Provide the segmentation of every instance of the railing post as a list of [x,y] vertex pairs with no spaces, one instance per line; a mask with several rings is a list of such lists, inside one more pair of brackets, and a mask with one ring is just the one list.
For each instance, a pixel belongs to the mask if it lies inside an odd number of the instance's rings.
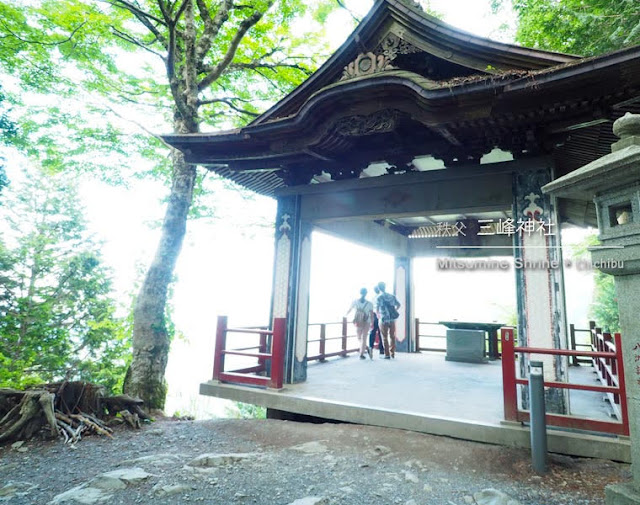
[[416,347],[415,352],[420,352],[420,320],[416,316],[415,321],[415,343]]
[[618,383],[618,388],[620,391],[620,408],[622,417],[621,421],[623,425],[623,434],[627,436],[629,435],[629,423],[628,412],[624,366],[622,359],[622,348],[621,333],[615,333],[614,336],[615,348],[618,376],[617,375]]
[[[596,350],[599,352],[603,352],[604,348],[602,332],[602,329],[598,327],[594,328],[596,340]],[[596,358],[597,367],[599,371],[602,376],[604,372],[603,362],[603,358]]]
[[[260,333],[259,340],[259,352],[262,353],[266,353],[267,351],[267,335],[264,333]],[[258,361],[260,367],[261,365],[263,371],[264,370],[265,370],[266,359],[261,357],[262,358],[258,358]]]
[[[576,344],[575,324],[571,323],[570,326],[570,342],[571,350],[577,351]],[[571,365],[574,366],[578,366],[578,357],[576,356],[572,356],[571,361],[572,361]]]
[[[613,380],[611,376],[607,367],[611,367],[612,359],[610,358],[604,358],[604,362],[606,366],[603,367],[603,370],[605,374],[606,381],[608,386],[613,386]],[[607,347],[607,342],[614,342],[610,333],[603,333],[603,347],[605,352],[610,352],[608,345]]]
[[347,355],[347,337],[348,327],[347,318],[343,316],[342,323],[342,354],[341,352],[342,357],[346,357]]
[[506,421],[517,421],[517,393],[515,363],[514,338],[514,332],[513,328],[501,328],[502,356],[503,391],[504,411],[504,416]]
[[224,370],[224,351],[226,347],[227,321],[227,316],[218,316],[214,356],[213,375],[213,380],[220,380],[220,375]]
[[327,324],[323,323],[320,326],[320,331],[319,354],[320,356],[319,361],[321,362],[325,362],[326,360],[325,356],[326,354],[326,325]]
[[271,373],[270,388],[279,389],[283,388],[284,367],[285,335],[286,319],[282,318],[275,318],[273,322],[273,330],[271,356]]
[[[595,321],[589,321],[589,330],[590,334],[591,350],[596,352],[597,348],[597,342],[595,333],[595,329],[596,325]],[[596,358],[592,358],[591,360],[592,362],[592,366],[595,367],[596,365]]]

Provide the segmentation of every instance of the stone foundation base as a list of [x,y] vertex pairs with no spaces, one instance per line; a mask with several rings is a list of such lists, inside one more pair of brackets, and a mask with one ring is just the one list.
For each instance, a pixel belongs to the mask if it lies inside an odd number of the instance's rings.
[[605,491],[606,501],[606,505],[640,505],[640,492],[630,484],[614,484],[606,487]]

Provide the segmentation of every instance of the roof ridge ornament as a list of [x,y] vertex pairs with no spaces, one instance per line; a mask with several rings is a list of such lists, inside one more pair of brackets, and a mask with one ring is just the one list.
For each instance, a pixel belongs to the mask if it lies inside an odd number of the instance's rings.
[[400,54],[408,54],[421,52],[421,50],[409,42],[403,39],[401,35],[398,35],[390,31],[383,39],[376,49],[376,54],[381,52],[389,59],[387,60],[392,61]]
[[354,60],[345,67],[340,81],[343,81],[359,77],[370,75],[384,71],[398,69],[390,63],[395,60],[399,54],[409,54],[421,52],[421,50],[395,33],[389,32],[373,51],[360,53]]
[[391,70],[396,69],[390,63],[389,58],[383,54],[377,55],[371,51],[366,53],[360,53],[355,60],[350,63],[345,67],[340,81],[343,81],[355,78],[375,74],[387,70]]

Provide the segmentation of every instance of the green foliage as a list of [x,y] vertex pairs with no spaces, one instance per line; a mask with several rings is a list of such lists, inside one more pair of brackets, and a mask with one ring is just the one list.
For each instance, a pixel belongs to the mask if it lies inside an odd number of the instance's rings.
[[[598,270],[594,270],[594,291],[593,300],[590,306],[589,317],[595,321],[599,327],[608,332],[618,332],[620,331],[617,295],[615,285],[614,277]],[[594,246],[601,245],[595,233],[586,237],[584,241],[573,247],[573,256],[576,257],[590,260],[591,258],[588,248]]]
[[[34,0],[26,5],[20,0],[0,0],[0,68],[19,82],[21,90],[44,96],[55,94],[65,103],[73,106],[60,107],[60,101],[55,101],[43,117],[41,105],[34,107],[16,93],[11,99],[24,106],[23,147],[31,141],[30,153],[49,159],[52,154],[87,152],[124,149],[152,157],[153,163],[158,163],[158,144],[148,146],[150,131],[168,132],[167,124],[173,121],[176,104],[180,97],[172,87],[165,65],[168,60],[174,58],[175,74],[183,79],[192,62],[188,61],[185,49],[185,15],[177,21],[179,39],[170,55],[168,49],[169,30],[159,5],[169,7],[176,2],[154,0],[99,2],[88,0]],[[224,71],[199,93],[198,120],[214,127],[244,124],[300,83],[319,62],[316,58],[323,34],[322,29],[301,37],[292,36],[291,25],[298,18],[323,19],[335,8],[335,2],[327,0],[310,4],[302,0],[273,0],[250,0],[229,11],[228,18],[214,35],[209,49],[198,63],[197,77],[200,81],[221,61],[229,50],[241,24],[253,13],[264,13],[261,19],[247,32]],[[198,7],[195,18],[195,37],[201,42],[205,34],[205,18]],[[209,17],[214,18],[221,9],[221,1],[205,0],[197,3],[207,8]],[[118,114],[138,123],[138,138],[133,138],[123,126]],[[108,169],[90,158],[84,162],[99,173]],[[72,136],[60,136],[62,128],[71,129]],[[62,168],[61,160],[48,161]]]
[[[244,125],[300,83],[317,65],[322,30],[295,37],[291,29],[295,19],[321,19],[335,0],[248,0],[238,3],[231,0],[0,0],[0,78],[8,78],[11,102],[19,113],[19,132],[14,144],[51,172],[89,172],[109,182],[124,183],[132,176],[149,176],[165,180],[172,190],[167,200],[167,220],[172,226],[163,226],[157,254],[164,261],[152,263],[137,304],[152,307],[156,314],[136,321],[133,344],[136,349],[148,347],[147,336],[152,332],[169,343],[171,328],[167,331],[165,317],[165,297],[186,228],[187,210],[192,209],[192,216],[209,215],[193,202],[206,194],[206,184],[196,177],[196,169],[159,142],[158,133],[197,133],[203,128],[217,128]],[[155,380],[167,356],[159,356],[157,363],[142,362],[138,377],[129,381],[150,407],[163,407],[160,399],[143,397],[156,387],[142,383]]]
[[590,309],[590,316],[604,331],[613,333],[620,331],[618,302],[614,279],[612,275],[605,274],[599,271],[594,271],[594,278],[595,285],[594,292],[594,299]]
[[2,159],[0,156],[0,193],[4,187],[8,185],[9,182],[3,165],[2,164]]
[[[516,39],[520,44],[531,47],[590,56],[640,44],[640,3],[636,0],[511,0],[519,21]],[[494,7],[500,8],[502,0],[493,0]]]
[[87,234],[74,184],[59,178],[48,177],[31,173],[27,182],[4,195],[5,203],[0,212],[3,225],[2,240],[0,244],[0,386],[19,387],[35,383],[65,378],[98,382],[114,392],[121,385],[129,350],[128,323],[115,316],[116,306],[111,296],[111,284],[108,271],[102,263],[99,247]]
[[[517,42],[525,46],[588,56],[596,55],[640,44],[640,3],[636,0],[510,0],[518,18]],[[613,277],[596,270],[594,274],[595,289],[593,302],[590,311],[590,316],[607,331],[619,331],[619,320],[617,299]],[[589,259],[588,247],[599,244],[594,234],[588,238],[574,250],[574,255]],[[497,10],[503,7],[504,0],[492,0],[492,9]]]
[[119,73],[116,63],[119,59],[118,48],[104,46],[105,37],[112,38],[111,27],[125,22],[121,13],[107,13],[97,2],[72,0],[36,0],[28,2],[9,0],[0,2],[0,75],[5,93],[5,101],[12,106],[16,129],[10,143],[51,171],[67,171],[88,172],[109,182],[123,183],[128,176],[137,174],[136,167],[123,173],[132,155],[155,153],[153,160],[157,162],[166,157],[157,140],[130,128],[118,115],[114,107],[126,101],[122,98],[108,103],[100,98],[111,92],[114,97],[140,96],[141,80]]
[[[0,144],[5,144],[15,137],[16,133],[16,129],[15,125],[8,116],[8,110],[5,104],[6,99],[1,86],[0,87]],[[0,193],[4,187],[8,185],[8,179],[3,165],[4,159],[0,155]]]
[[233,407],[227,407],[226,410],[227,417],[238,419],[266,419],[266,408],[259,406],[235,401]]

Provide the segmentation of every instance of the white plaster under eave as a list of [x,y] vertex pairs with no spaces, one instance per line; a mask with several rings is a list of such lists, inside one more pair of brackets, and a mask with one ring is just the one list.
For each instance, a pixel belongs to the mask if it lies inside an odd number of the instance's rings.
[[[418,156],[413,159],[412,163],[415,168],[416,169],[421,172],[436,170],[441,170],[446,168],[444,162],[429,155],[425,156]],[[377,162],[375,163],[371,163],[367,168],[363,170],[361,177],[374,177],[386,175],[388,174],[387,168],[391,166],[386,162]]]
[[511,152],[505,151],[495,148],[493,150],[482,157],[479,164],[499,163],[500,162],[513,161],[514,158]]

